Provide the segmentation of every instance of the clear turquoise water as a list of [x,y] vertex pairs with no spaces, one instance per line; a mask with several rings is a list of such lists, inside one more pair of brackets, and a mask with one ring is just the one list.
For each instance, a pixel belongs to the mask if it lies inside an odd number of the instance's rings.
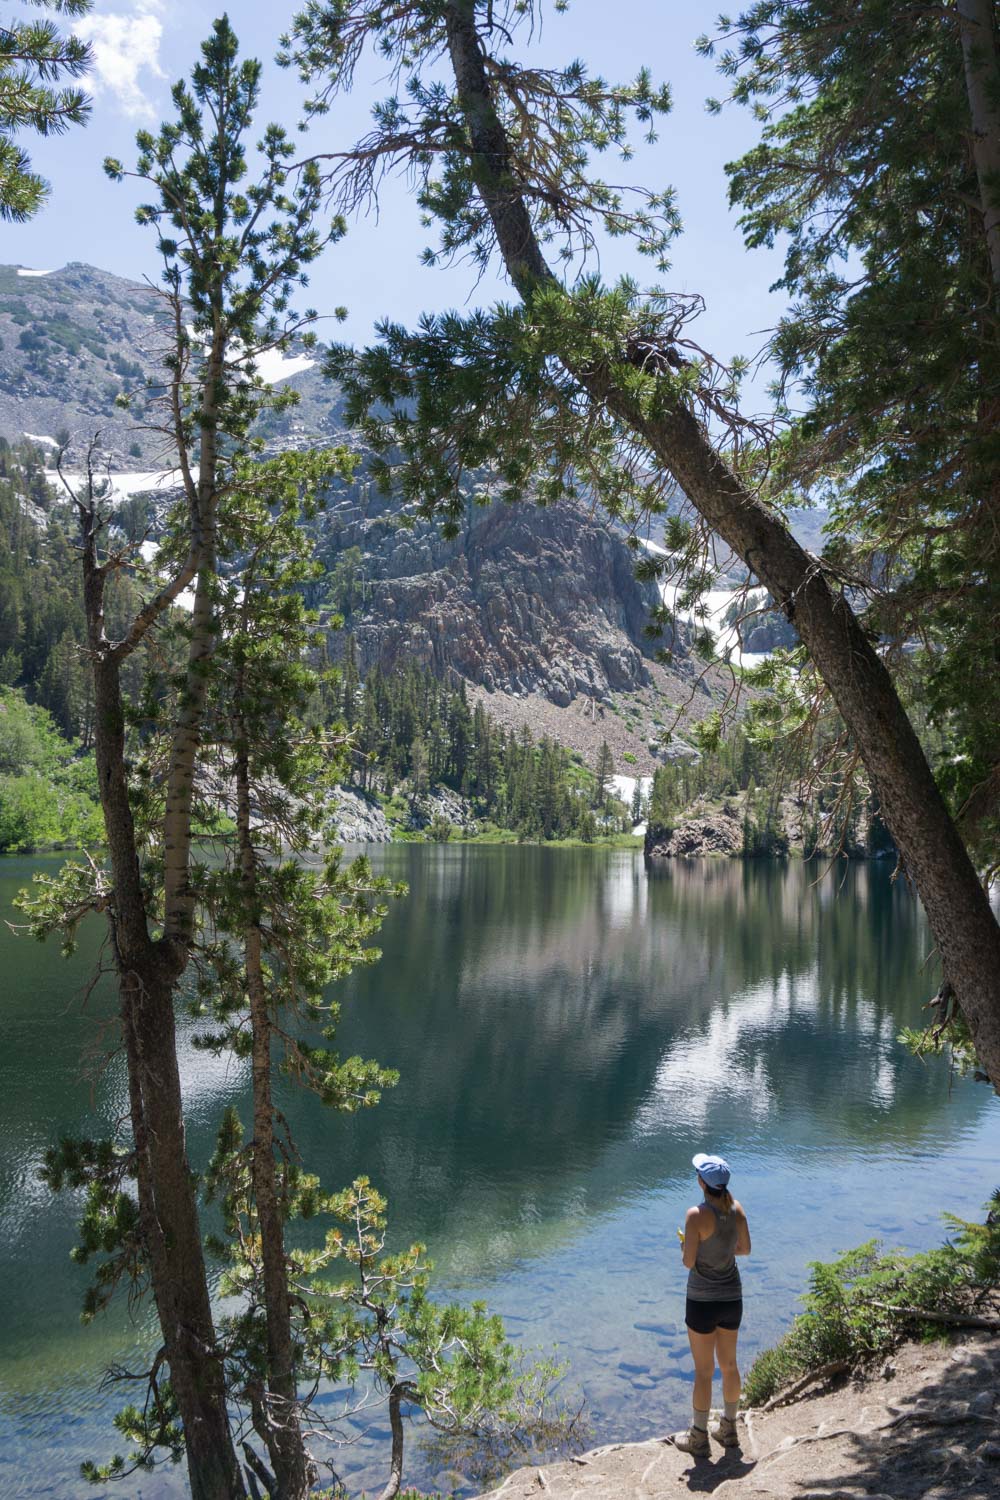
[[[334,1188],[364,1170],[388,1196],[396,1238],[428,1243],[442,1294],[486,1297],[521,1342],[570,1360],[567,1395],[585,1395],[593,1439],[646,1436],[680,1423],[689,1407],[691,1368],[683,1326],[683,1276],[674,1231],[692,1197],[691,1154],[711,1148],[728,1156],[753,1229],[754,1255],[745,1265],[744,1356],[769,1344],[792,1317],[810,1262],[873,1236],[915,1249],[939,1240],[942,1210],[974,1215],[1000,1175],[1000,1106],[984,1087],[952,1080],[945,1065],[915,1063],[894,1040],[934,986],[923,964],[930,943],[917,903],[882,865],[852,867],[821,879],[798,864],[676,863],[648,875],[639,856],[623,851],[394,846],[375,851],[377,865],[412,888],[385,923],[382,963],[342,985],[342,1045],[400,1068],[403,1080],[377,1110],[345,1121],[291,1096],[285,1100],[305,1159]],[[82,1011],[78,998],[99,949],[96,927],[71,961],[0,929],[3,1033],[0,1085],[0,1496],[94,1495],[75,1475],[81,1458],[111,1452],[115,1395],[99,1389],[102,1368],[147,1345],[152,1332],[119,1309],[85,1329],[77,1316],[85,1274],[69,1262],[75,1204],[51,1198],[35,1175],[44,1149],[63,1130],[97,1129],[124,1107],[122,1061],[97,1062],[113,1039],[111,993],[99,988]],[[244,1071],[195,1051],[182,1033],[192,1158],[205,1160],[222,1104],[246,1096]],[[384,1433],[377,1413],[369,1433],[335,1459],[354,1490],[381,1480]],[[184,1494],[181,1474],[159,1474],[108,1493],[153,1497]],[[49,860],[0,864],[0,915],[29,874]],[[413,1435],[409,1479],[428,1488],[449,1478],[421,1453]]]

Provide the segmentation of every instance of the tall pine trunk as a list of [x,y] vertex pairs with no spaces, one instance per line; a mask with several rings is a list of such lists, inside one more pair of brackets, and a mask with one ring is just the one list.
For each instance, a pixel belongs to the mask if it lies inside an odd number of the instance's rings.
[[[963,842],[950,815],[886,667],[841,591],[832,590],[819,564],[742,483],[715,450],[705,429],[680,398],[666,416],[649,416],[606,361],[581,364],[562,361],[591,397],[641,438],[709,524],[768,589],[796,627],[854,739],[877,792],[883,817],[894,837],[926,911],[944,969],[971,1030],[977,1053],[995,1088],[1000,1092],[1000,928]],[[537,291],[561,285],[545,261],[525,202],[512,175],[509,143],[493,101],[476,22],[475,0],[448,0],[446,19],[448,48],[472,149],[472,171],[511,281],[528,306]],[[620,363],[629,363],[629,351],[621,350]]]
[[998,50],[994,0],[957,0],[966,89],[972,130],[972,153],[979,188],[984,231],[995,293],[1000,291],[1000,54]]
[[390,1475],[377,1500],[395,1500],[401,1490],[404,1452],[404,1433],[401,1392],[398,1384],[394,1383],[389,1390],[389,1411],[391,1439]]
[[207,1283],[193,1178],[187,1159],[174,1034],[175,979],[171,967],[164,968],[157,953],[148,953],[123,972],[120,984],[123,1028],[129,1074],[130,1112],[137,1159],[140,1223],[174,1396],[182,1421],[191,1493],[195,1500],[234,1500],[245,1493],[230,1434],[222,1359],[216,1341]]
[[[136,1155],[140,1226],[173,1389],[182,1423],[193,1500],[241,1500],[244,1490],[230,1434],[222,1363],[217,1346],[208,1289],[193,1176],[187,1158],[175,1035],[174,998],[179,971],[175,953],[149,937],[125,773],[124,726],[118,662],[106,652],[94,652],[96,760],[115,892],[111,920],[129,1084],[130,1117]],[[89,614],[92,642],[103,633],[103,608]],[[88,603],[102,590],[103,579],[89,570]]]
[[[188,945],[150,934],[135,826],[128,792],[124,713],[121,686],[121,665],[127,654],[106,638],[104,602],[108,565],[98,563],[97,540],[101,527],[91,482],[87,501],[78,503],[83,544],[84,599],[93,676],[95,759],[114,890],[110,916],[129,1084],[130,1116],[136,1154],[140,1226],[174,1394],[182,1421],[192,1500],[242,1500],[245,1492],[229,1428],[223,1364],[215,1337],[193,1176],[187,1156],[174,1017],[175,988],[188,960]],[[201,663],[205,642],[192,640],[191,659]],[[203,568],[200,590],[207,587]]]
[[[264,969],[261,931],[257,921],[259,861],[253,841],[250,774],[247,731],[237,712],[235,769],[237,837],[245,916],[243,939],[245,973],[252,1031],[252,1087],[253,1111],[252,1179],[261,1243],[267,1347],[267,1391],[261,1406],[261,1437],[267,1447],[276,1483],[275,1500],[306,1500],[314,1474],[303,1442],[298,1405],[280,1183],[276,1166],[272,1088],[272,1026]],[[241,670],[234,681],[234,701],[238,708],[246,688]]]

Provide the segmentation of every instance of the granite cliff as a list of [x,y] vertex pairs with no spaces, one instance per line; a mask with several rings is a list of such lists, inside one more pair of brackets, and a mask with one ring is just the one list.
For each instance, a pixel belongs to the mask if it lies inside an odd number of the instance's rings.
[[338,558],[356,558],[348,599],[335,599],[355,640],[362,675],[376,664],[390,670],[405,658],[487,690],[523,696],[539,694],[563,708],[579,696],[601,700],[648,686],[656,646],[644,632],[657,598],[654,587],[635,580],[632,555],[619,537],[586,507],[568,504],[545,509],[526,504],[474,510],[460,536],[448,541],[428,522],[404,531],[391,507],[382,503],[373,511],[350,494],[327,511],[322,549],[334,567]]
[[[632,552],[600,514],[581,504],[544,509],[528,504],[472,509],[460,535],[450,542],[426,521],[410,526],[395,501],[377,495],[361,469],[358,484],[332,494],[317,530],[317,546],[328,573],[314,600],[328,618],[341,614],[356,643],[362,672],[413,659],[487,697],[496,716],[510,723],[523,722],[588,755],[606,737],[618,757],[646,772],[656,763],[658,737],[675,712],[669,705],[691,701],[682,719],[696,718],[712,705],[709,684],[700,685],[679,638],[670,669],[659,665],[645,627],[657,599],[655,587],[635,580]],[[71,467],[97,430],[119,495],[163,502],[172,458],[159,435],[141,430],[149,411],[146,380],[157,377],[164,341],[162,304],[153,289],[77,262],[56,271],[38,273],[0,266],[0,434],[13,441],[27,436],[48,456],[68,436]],[[298,352],[291,358],[269,357],[260,368],[265,380],[290,381],[301,394],[298,405],[284,413],[267,413],[260,429],[270,450],[315,443],[351,443],[338,389],[319,374],[317,357]],[[338,654],[345,633],[330,630],[332,653]],[[126,392],[133,398],[131,413],[114,404]]]

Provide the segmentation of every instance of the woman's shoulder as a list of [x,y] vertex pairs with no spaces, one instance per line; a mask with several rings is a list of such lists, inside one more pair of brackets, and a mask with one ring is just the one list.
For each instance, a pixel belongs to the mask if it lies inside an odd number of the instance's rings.
[[737,1200],[733,1198],[732,1207],[732,1211],[737,1217],[746,1218],[746,1213],[741,1203]]

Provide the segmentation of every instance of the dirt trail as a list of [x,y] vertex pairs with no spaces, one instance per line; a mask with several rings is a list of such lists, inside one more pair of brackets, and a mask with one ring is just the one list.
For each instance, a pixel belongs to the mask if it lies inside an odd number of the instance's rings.
[[947,1344],[905,1345],[879,1375],[769,1411],[754,1411],[741,1424],[742,1450],[724,1450],[713,1443],[710,1459],[691,1459],[662,1437],[637,1444],[606,1445],[576,1458],[515,1472],[481,1500],[647,1500],[688,1491],[713,1495],[718,1500],[941,1500],[1000,1500],[1000,1338],[978,1333]]

